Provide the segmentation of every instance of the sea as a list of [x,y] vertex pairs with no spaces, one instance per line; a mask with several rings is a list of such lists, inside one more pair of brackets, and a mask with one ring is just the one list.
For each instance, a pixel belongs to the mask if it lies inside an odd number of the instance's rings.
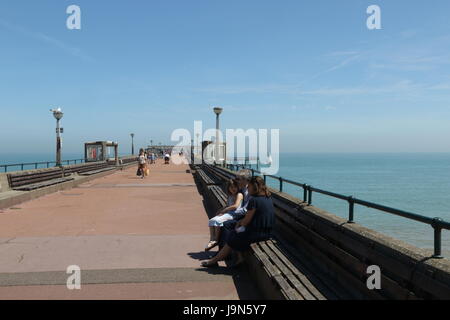
[[[281,153],[278,176],[322,189],[395,208],[430,217],[439,217],[450,222],[450,153],[286,153]],[[433,249],[433,230],[431,226],[362,206],[355,205],[354,219],[356,223],[424,249]],[[348,205],[346,201],[319,194],[313,192],[312,205],[346,219],[348,218]],[[54,154],[0,154],[0,165],[14,163],[54,161]],[[442,247],[444,256],[450,259],[450,231],[442,230]],[[283,191],[302,199],[304,189],[284,183]],[[84,155],[81,152],[63,155],[64,160],[82,159]],[[278,188],[279,184],[278,180],[268,178],[267,182],[271,187]]]

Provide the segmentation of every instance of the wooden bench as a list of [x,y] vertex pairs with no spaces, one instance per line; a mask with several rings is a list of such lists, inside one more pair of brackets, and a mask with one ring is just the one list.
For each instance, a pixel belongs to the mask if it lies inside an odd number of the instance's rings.
[[[257,284],[260,290],[267,299],[298,300],[320,300],[346,298],[345,294],[339,295],[330,289],[330,283],[326,282],[314,275],[311,268],[307,268],[306,264],[291,254],[287,246],[281,243],[277,238],[252,244],[250,250],[244,254],[245,260],[251,275]],[[213,199],[217,207],[223,207],[226,203],[227,197],[224,191],[218,186],[208,186],[208,197]],[[235,178],[234,174],[217,167],[207,166],[207,170],[212,174],[217,174],[216,178],[226,179]]]
[[209,165],[204,164],[203,166],[202,164],[202,169],[209,173],[213,176],[223,181],[225,181],[236,178],[235,177],[235,175],[224,170],[220,168],[215,166]]
[[66,176],[71,175],[68,173],[64,173],[64,176],[61,168],[55,168],[50,170],[40,171],[21,172],[8,175],[9,184],[12,189],[18,191],[29,191],[73,180],[75,179]]
[[217,209],[221,208],[226,206],[227,202],[227,198],[228,198],[224,191],[219,186],[213,185],[214,186],[210,186],[206,189],[208,189],[209,193],[213,200],[215,200]]
[[251,250],[244,255],[252,276],[257,283],[260,290],[267,299],[276,300],[320,300],[337,299],[319,279],[303,267],[299,267],[299,262],[294,260],[280,244],[274,239],[251,244]]
[[64,168],[66,172],[74,173],[78,173],[80,175],[87,176],[107,171],[114,170],[116,166],[109,166],[107,162],[101,162],[99,163],[90,163],[72,167],[68,168]]

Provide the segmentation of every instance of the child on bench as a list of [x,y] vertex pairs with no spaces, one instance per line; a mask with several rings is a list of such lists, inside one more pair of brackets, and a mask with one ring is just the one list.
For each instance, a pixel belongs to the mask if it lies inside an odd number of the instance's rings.
[[244,198],[243,194],[239,190],[239,186],[237,180],[230,180],[227,184],[228,201],[226,207],[218,211],[215,217],[209,220],[210,236],[210,240],[206,247],[205,246],[205,251],[208,251],[218,245],[220,237],[221,227],[223,227],[223,223],[226,221],[232,220],[235,218],[234,213],[240,209]]

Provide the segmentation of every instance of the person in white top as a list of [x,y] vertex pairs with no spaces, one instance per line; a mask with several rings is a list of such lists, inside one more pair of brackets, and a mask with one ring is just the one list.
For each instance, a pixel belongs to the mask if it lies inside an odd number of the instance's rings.
[[139,165],[139,169],[138,169],[142,179],[146,178],[145,177],[145,172],[147,161],[143,148],[142,150],[141,148],[140,153],[138,160]]
[[226,221],[233,220],[234,216],[233,213],[241,208],[244,197],[242,193],[239,190],[239,186],[237,180],[230,180],[227,185],[227,191],[228,195],[227,206],[223,208],[217,212],[216,216],[209,220],[210,236],[210,241],[205,248],[205,252],[210,250],[219,244],[220,234],[222,225]]

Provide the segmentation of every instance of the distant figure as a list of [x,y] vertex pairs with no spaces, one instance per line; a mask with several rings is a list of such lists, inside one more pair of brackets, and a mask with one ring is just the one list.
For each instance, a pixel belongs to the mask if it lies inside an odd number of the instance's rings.
[[141,148],[138,160],[139,165],[137,175],[142,177],[140,178],[143,179],[145,178],[145,172],[147,160],[145,154],[144,150],[142,149]]
[[151,164],[155,164],[156,162],[156,154],[155,153],[151,153]]
[[165,164],[169,164],[170,158],[170,156],[167,152],[164,156]]

